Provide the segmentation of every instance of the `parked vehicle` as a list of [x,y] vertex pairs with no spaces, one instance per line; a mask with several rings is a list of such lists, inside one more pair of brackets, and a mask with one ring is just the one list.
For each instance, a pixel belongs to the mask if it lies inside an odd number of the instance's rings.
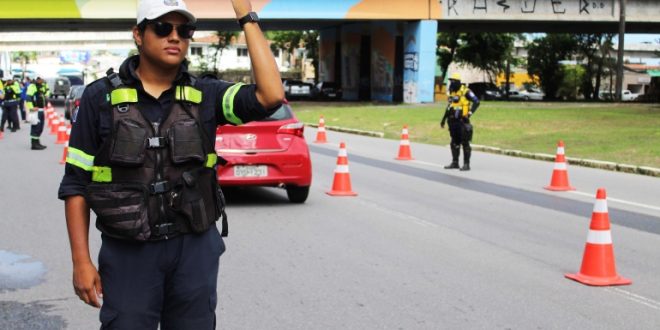
[[502,99],[502,94],[495,84],[488,82],[477,82],[475,83],[470,83],[467,87],[481,100],[498,100]]
[[57,76],[59,77],[47,78],[45,80],[50,90],[52,98],[56,98],[61,95],[64,99],[69,94],[71,87],[71,83],[67,77],[61,76]]
[[317,84],[312,90],[312,96],[314,99],[329,100],[337,100],[342,99],[342,91],[335,82],[328,82],[322,81]]
[[216,132],[216,153],[228,162],[223,166],[218,165],[217,174],[219,184],[224,187],[239,186],[269,186],[285,188],[289,200],[294,203],[304,203],[308,196],[312,178],[311,160],[308,147],[303,135],[304,125],[295,116],[287,101],[272,115],[265,119],[248,123],[240,126],[225,125],[218,128]]
[[283,85],[285,93],[285,97],[288,99],[299,98],[310,98],[312,95],[313,84],[303,82],[299,80],[284,80]]
[[514,91],[510,91],[509,94],[509,99],[512,100],[520,100],[529,101],[533,100],[536,101],[540,101],[544,99],[545,95],[544,93],[538,90],[532,89],[525,89],[527,90]]
[[[623,90],[622,93],[622,101],[627,102],[634,101],[638,100],[639,96],[639,94],[633,93],[629,90]],[[606,91],[602,91],[599,93],[599,97],[604,100],[616,100],[616,93],[614,92]]]
[[82,85],[75,85],[71,87],[69,94],[66,97],[64,102],[65,108],[65,118],[70,121],[72,118],[76,118],[76,114],[80,105],[81,98],[86,86]]

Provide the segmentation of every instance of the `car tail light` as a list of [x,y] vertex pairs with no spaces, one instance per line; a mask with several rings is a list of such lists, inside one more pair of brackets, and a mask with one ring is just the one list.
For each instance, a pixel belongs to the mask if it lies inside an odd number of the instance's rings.
[[278,134],[290,134],[295,135],[301,137],[303,137],[304,129],[304,124],[301,122],[297,122],[299,123],[294,123],[281,126],[278,130]]
[[76,107],[79,107],[80,105],[80,101],[78,98],[74,103]]

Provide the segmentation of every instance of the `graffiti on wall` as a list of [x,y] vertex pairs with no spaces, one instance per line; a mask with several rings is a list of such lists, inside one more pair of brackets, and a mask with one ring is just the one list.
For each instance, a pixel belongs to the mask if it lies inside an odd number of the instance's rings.
[[373,98],[383,101],[391,101],[393,92],[394,76],[395,47],[396,29],[396,25],[385,23],[376,23],[373,27],[372,38],[372,54],[371,59],[372,63],[371,76],[371,82]]
[[514,17],[518,19],[539,19],[545,17],[551,17],[554,19],[564,19],[568,20],[591,17],[598,18],[613,18],[615,14],[615,0],[444,0],[444,8],[445,18],[464,18],[468,17],[472,18],[487,17],[491,19],[510,19]]

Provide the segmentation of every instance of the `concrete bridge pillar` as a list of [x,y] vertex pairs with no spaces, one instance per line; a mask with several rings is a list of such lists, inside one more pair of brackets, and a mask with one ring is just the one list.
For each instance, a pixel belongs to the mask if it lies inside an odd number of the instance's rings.
[[405,46],[404,61],[404,103],[430,103],[434,101],[434,80],[436,61],[436,39],[438,23],[434,20],[426,20],[407,24],[404,37]]
[[377,22],[346,24],[320,31],[319,64],[319,80],[340,83],[343,90],[343,99],[351,101],[371,101],[417,103],[434,102],[434,78],[436,63],[436,43],[437,21],[402,22],[398,21],[379,21]]

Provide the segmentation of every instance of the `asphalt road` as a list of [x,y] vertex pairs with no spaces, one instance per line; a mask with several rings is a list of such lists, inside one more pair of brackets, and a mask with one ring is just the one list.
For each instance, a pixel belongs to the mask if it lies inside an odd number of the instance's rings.
[[[577,192],[553,193],[542,189],[549,181],[554,164],[475,152],[471,172],[446,171],[441,166],[449,162],[449,148],[417,144],[412,144],[413,162],[395,161],[399,142],[328,132],[329,144],[310,144],[315,175],[309,200],[303,205],[290,205],[283,190],[271,188],[228,190],[230,237],[226,240],[227,251],[221,258],[218,316],[221,329],[532,329],[657,329],[660,321],[660,179],[570,166],[569,177]],[[71,288],[71,264],[62,203],[55,197],[64,166],[58,164],[63,152],[50,134],[42,139],[50,148],[41,152],[28,151],[29,135],[26,127],[16,133],[6,133],[0,144],[0,227],[0,329],[98,329],[97,312],[79,301]],[[597,187],[607,187],[618,273],[634,280],[631,286],[598,288],[585,286],[564,278],[562,274],[579,270]],[[330,197],[324,193],[331,188],[339,140],[347,142],[353,190],[360,194],[356,197]],[[92,231],[91,243],[94,256],[100,244],[98,232]],[[314,140],[315,129],[307,129],[308,142]],[[554,153],[555,146],[548,146],[548,153]]]

